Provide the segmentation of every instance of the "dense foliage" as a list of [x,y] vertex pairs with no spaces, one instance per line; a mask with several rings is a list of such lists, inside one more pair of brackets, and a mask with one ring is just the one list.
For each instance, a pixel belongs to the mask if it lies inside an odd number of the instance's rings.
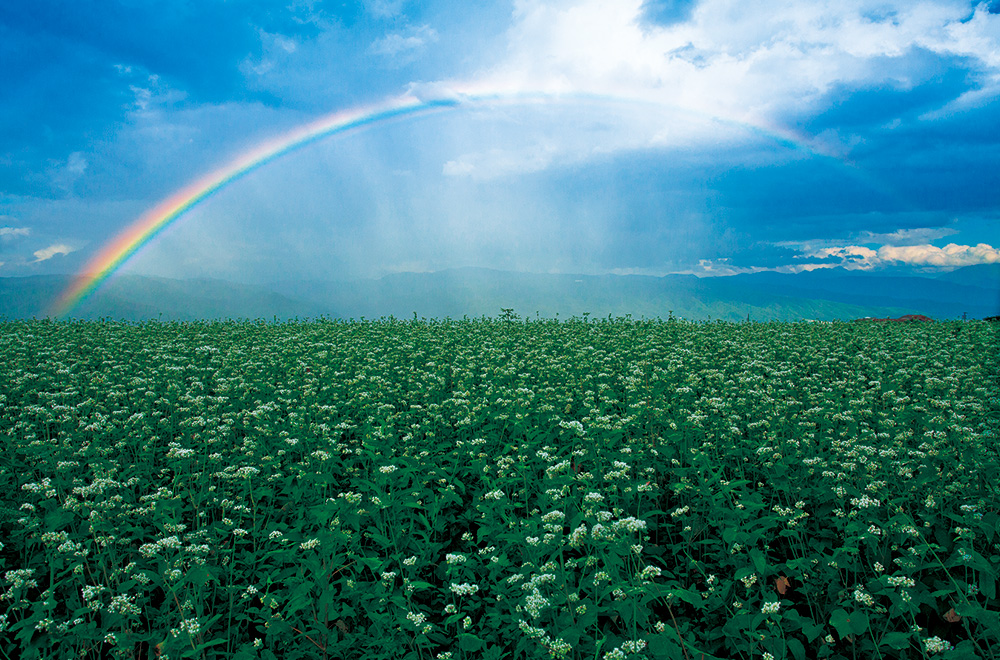
[[508,311],[504,318],[457,321],[160,324],[16,322],[0,323],[0,650],[6,658],[547,658],[997,658],[1000,654],[998,443],[1000,400],[997,323],[718,323],[521,320]]

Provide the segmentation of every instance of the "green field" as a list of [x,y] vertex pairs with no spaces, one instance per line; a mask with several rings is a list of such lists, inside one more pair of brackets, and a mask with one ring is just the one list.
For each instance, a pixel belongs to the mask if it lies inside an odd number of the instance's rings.
[[508,318],[454,321],[146,323],[0,322],[0,657],[13,658],[599,658],[1000,658],[998,439],[1000,420],[1000,323],[720,323],[523,320]]

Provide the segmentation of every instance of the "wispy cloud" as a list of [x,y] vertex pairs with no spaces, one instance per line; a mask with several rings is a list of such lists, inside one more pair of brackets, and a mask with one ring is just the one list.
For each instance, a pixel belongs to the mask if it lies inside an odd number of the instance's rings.
[[413,57],[427,45],[438,40],[437,31],[428,25],[412,26],[404,31],[392,32],[373,42],[371,48],[372,52],[388,57],[405,59]]
[[857,237],[858,242],[865,244],[872,243],[897,245],[910,245],[923,244],[958,233],[955,229],[947,227],[939,228],[923,228],[901,229],[887,233],[881,233],[866,231],[860,233]]
[[61,243],[59,244],[54,244],[42,249],[38,250],[33,253],[35,260],[33,263],[39,263],[50,259],[58,255],[67,255],[73,252],[77,249],[66,244]]
[[85,174],[89,164],[87,159],[82,152],[74,152],[69,154],[66,160],[55,164],[50,169],[50,178],[54,186],[66,192],[71,192],[75,183]]
[[474,179],[490,179],[510,175],[528,174],[546,169],[551,164],[554,147],[543,146],[531,152],[513,150],[493,149],[483,153],[466,154],[457,159],[448,161],[443,165],[443,173],[447,176],[468,176]]
[[867,230],[831,238],[816,238],[801,240],[778,241],[770,243],[776,247],[788,248],[801,252],[800,256],[817,254],[822,250],[826,249],[841,250],[845,244],[870,247],[888,245],[898,246],[921,245],[958,233],[958,231],[950,227],[921,227],[900,229],[890,232],[875,232]]
[[259,76],[271,72],[279,62],[286,60],[288,55],[295,53],[298,49],[298,42],[294,39],[281,34],[273,34],[260,30],[262,54],[259,58],[254,59],[248,58],[241,63],[241,69],[247,74],[252,73]]
[[406,3],[406,0],[362,0],[366,10],[374,16],[378,18],[392,18],[401,14]]
[[0,227],[0,241],[6,242],[10,242],[30,235],[31,231],[29,227]]

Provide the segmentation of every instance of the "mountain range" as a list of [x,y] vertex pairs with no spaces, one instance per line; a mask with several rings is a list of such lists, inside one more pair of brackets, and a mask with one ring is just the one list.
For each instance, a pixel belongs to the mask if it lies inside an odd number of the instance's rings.
[[[451,318],[497,316],[506,308],[523,317],[598,317],[666,318],[670,315],[691,320],[830,320],[922,314],[936,319],[981,318],[1000,314],[1000,263],[964,267],[935,277],[850,271],[838,268],[791,274],[768,272],[723,277],[535,274],[472,268],[462,268],[426,273],[398,273],[380,278],[345,281],[283,281],[264,284],[245,284],[213,279],[172,279],[125,274],[115,277],[73,310],[72,317],[84,319],[149,320],[340,318]],[[70,281],[69,276],[0,277],[0,319],[45,318],[51,302]]]

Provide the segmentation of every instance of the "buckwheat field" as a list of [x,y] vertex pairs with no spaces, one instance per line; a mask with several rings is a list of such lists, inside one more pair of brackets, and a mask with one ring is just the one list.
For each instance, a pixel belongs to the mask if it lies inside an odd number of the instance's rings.
[[700,323],[620,319],[524,320],[509,313],[500,319],[188,323],[0,322],[0,658],[131,658],[572,659],[1000,658],[998,431],[1000,424],[1000,325],[986,322],[890,323]]

